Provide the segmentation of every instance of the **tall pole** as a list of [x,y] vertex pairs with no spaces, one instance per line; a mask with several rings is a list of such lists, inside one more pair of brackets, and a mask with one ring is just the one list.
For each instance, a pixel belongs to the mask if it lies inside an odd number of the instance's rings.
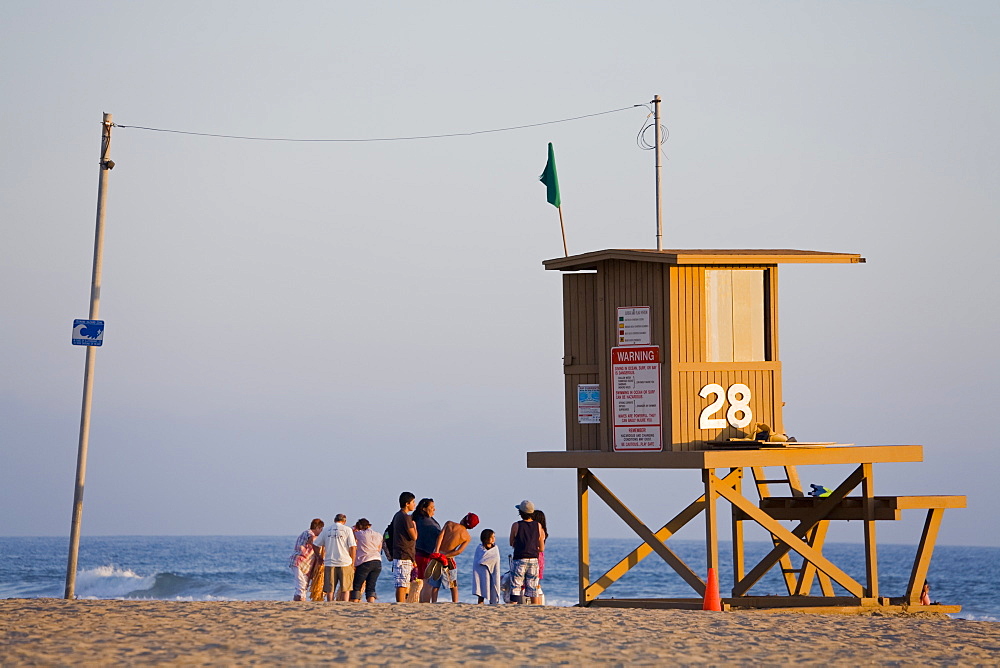
[[[93,383],[93,374],[96,358],[96,346],[87,346],[78,448],[78,454],[65,592],[65,599],[74,599],[82,513],[82,508],[89,438]],[[112,122],[112,114],[103,113],[102,138],[97,205],[96,227],[89,314],[90,321],[98,319],[99,313],[103,256],[103,244],[108,175],[114,164],[109,158]]]
[[561,208],[561,204],[558,208],[561,229],[563,245],[564,245],[564,253],[565,257],[568,257],[568,248],[566,238],[565,229],[563,221],[563,216]]
[[662,214],[661,175],[661,153],[660,149],[661,141],[660,107],[661,99],[659,95],[655,95],[652,103],[654,106],[655,148],[656,203],[656,219],[657,227],[656,238],[658,251],[663,250],[662,233],[663,235]]

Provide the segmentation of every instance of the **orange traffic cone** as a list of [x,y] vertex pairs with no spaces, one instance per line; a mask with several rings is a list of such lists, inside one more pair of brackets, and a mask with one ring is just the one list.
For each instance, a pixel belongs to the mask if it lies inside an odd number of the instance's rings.
[[703,605],[703,610],[708,611],[722,611],[721,598],[720,599],[719,585],[716,570],[713,568],[709,568]]

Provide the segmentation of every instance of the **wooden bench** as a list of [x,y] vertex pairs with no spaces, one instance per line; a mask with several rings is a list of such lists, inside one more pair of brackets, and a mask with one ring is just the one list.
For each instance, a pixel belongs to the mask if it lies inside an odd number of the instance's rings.
[[[966,497],[951,495],[927,495],[923,496],[874,496],[874,520],[899,520],[903,510],[962,508],[966,508]],[[820,497],[802,496],[804,497],[767,497],[760,500],[759,507],[771,517],[778,520],[799,520],[811,513],[824,498]],[[830,520],[864,520],[862,497],[846,497],[823,519]]]

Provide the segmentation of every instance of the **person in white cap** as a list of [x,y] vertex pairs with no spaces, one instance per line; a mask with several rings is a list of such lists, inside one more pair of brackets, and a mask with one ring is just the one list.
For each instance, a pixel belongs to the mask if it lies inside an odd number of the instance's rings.
[[524,603],[524,597],[528,598],[532,604],[540,604],[539,587],[539,553],[544,551],[545,533],[540,524],[534,521],[533,516],[535,508],[531,501],[526,499],[516,506],[521,519],[512,525],[510,535],[510,544],[513,549],[513,562],[511,584],[511,603]]

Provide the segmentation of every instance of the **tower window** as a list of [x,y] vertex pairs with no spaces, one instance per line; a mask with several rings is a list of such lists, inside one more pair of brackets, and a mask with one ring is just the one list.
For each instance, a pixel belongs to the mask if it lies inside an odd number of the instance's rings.
[[764,270],[705,270],[706,302],[706,353],[708,362],[745,362],[766,361],[765,346],[765,329]]

